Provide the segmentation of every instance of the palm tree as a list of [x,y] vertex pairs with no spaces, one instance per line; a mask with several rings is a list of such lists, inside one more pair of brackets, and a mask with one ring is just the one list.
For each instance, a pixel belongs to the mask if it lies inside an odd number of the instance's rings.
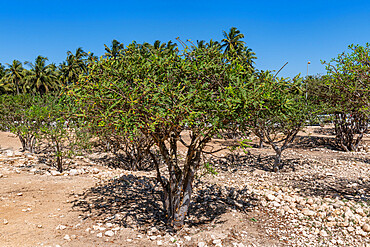
[[112,42],[110,49],[107,45],[104,44],[106,53],[105,54],[106,57],[115,58],[117,58],[120,54],[123,49],[124,49],[124,45],[118,41],[114,39]]
[[90,52],[88,52],[88,56],[86,60],[86,63],[89,64],[93,63],[97,61],[98,61],[98,56],[95,56],[94,53]]
[[246,43],[240,39],[243,39],[244,38],[244,34],[240,33],[240,32],[236,27],[232,27],[227,34],[226,31],[223,31],[224,40],[223,38],[221,42],[222,43],[221,47],[224,48],[225,48],[225,53],[232,53],[236,52],[238,55],[243,48],[245,44]]
[[240,32],[236,27],[232,27],[227,34],[224,30],[223,32],[224,38],[221,42],[222,43],[221,48],[225,48],[224,53],[228,55],[228,56],[235,57],[241,60],[244,65],[245,69],[250,72],[254,72],[254,66],[253,68],[254,61],[252,60],[257,59],[257,58],[251,48],[249,48],[245,45],[245,41],[240,40],[244,38],[244,34],[240,33]]
[[4,87],[10,88],[14,86],[15,86],[17,96],[19,93],[20,95],[20,89],[22,85],[21,86],[24,76],[25,72],[24,74],[25,69],[23,67],[21,62],[17,60],[13,60],[12,64],[6,64],[8,65],[8,69],[6,69],[5,74],[2,79],[2,81],[4,85]]
[[67,52],[67,56],[66,61],[63,62],[60,66],[61,77],[62,81],[66,84],[75,83],[78,79],[80,74],[87,73],[87,65],[86,65],[88,58],[86,59],[85,57],[89,56],[88,53],[84,52],[82,48],[81,47],[77,49],[76,50],[75,54],[74,54],[70,51]]
[[56,65],[46,65],[47,58],[39,55],[36,59],[34,64],[30,62],[25,62],[25,64],[28,64],[31,68],[27,73],[25,77],[25,85],[30,91],[43,93],[59,89],[61,86],[57,80]]
[[5,68],[0,62],[0,81],[5,74]]

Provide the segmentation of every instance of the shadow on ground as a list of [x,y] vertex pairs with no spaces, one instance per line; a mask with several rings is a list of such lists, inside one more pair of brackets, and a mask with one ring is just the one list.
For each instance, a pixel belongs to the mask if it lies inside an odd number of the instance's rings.
[[[237,154],[229,154],[223,157],[215,157],[211,158],[211,162],[214,166],[219,168],[225,171],[231,172],[235,172],[240,170],[252,172],[257,169],[269,172],[273,172],[273,166],[275,158],[275,155],[264,155],[260,154],[256,155],[256,154],[249,153],[245,155]],[[291,159],[283,158],[279,168],[281,172],[287,172],[296,171],[296,166],[303,161],[296,159]]]
[[[282,160],[282,164],[278,173],[273,172],[274,155],[257,155],[249,153],[250,154],[242,156],[232,154],[221,158],[213,159],[212,162],[215,166],[225,171],[232,172],[243,171],[252,172],[256,170],[262,170],[270,173],[271,176],[276,176],[276,180],[284,181],[285,186],[291,186],[300,189],[299,193],[303,196],[317,196],[335,198],[339,198],[366,202],[370,203],[370,184],[367,178],[352,179],[334,176],[334,174],[328,173],[320,173],[313,170],[309,173],[304,172],[305,176],[298,172],[299,166],[307,163],[309,168],[312,161],[306,160],[305,159],[285,158]],[[370,159],[364,158],[359,158],[344,156],[340,156],[342,160],[354,160],[368,163]]]
[[293,148],[305,149],[318,148],[324,148],[332,150],[338,150],[338,147],[335,142],[335,138],[333,137],[328,137],[308,136],[296,136],[296,138],[294,142],[291,146]]
[[361,179],[352,179],[333,177],[329,176],[326,174],[313,174],[312,176],[306,177],[302,177],[294,179],[290,181],[293,187],[300,189],[300,194],[304,196],[316,196],[354,200],[360,202],[365,202],[370,203],[370,183]]
[[[125,227],[135,228],[145,232],[154,226],[163,230],[167,229],[166,224],[166,219],[162,204],[162,194],[160,186],[154,178],[144,177],[137,177],[133,175],[127,175],[114,179],[100,186],[93,187],[83,193],[73,203],[73,208],[80,211],[82,216],[86,219],[91,218],[98,221],[115,223]],[[213,221],[232,209],[241,211],[245,211],[257,204],[257,199],[249,197],[245,189],[239,190],[232,188],[205,184],[201,182],[197,182],[194,187],[198,188],[194,192],[188,219],[186,223],[189,226],[199,226]]]

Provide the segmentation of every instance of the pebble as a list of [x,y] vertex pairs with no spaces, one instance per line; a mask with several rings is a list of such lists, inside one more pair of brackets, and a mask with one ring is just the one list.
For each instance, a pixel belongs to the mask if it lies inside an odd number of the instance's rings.
[[369,224],[365,224],[362,226],[362,230],[365,232],[370,232],[370,225]]
[[4,219],[3,222],[4,225],[7,225],[9,223],[7,219]]
[[273,195],[271,194],[269,194],[266,196],[267,200],[272,201],[273,201],[277,198]]
[[305,207],[302,211],[302,215],[303,214],[307,216],[314,216],[316,213],[313,211],[306,208]]
[[56,228],[56,230],[63,230],[67,228],[65,225],[58,225]]
[[105,236],[107,236],[111,237],[115,235],[115,233],[111,230],[105,232]]
[[321,230],[319,234],[320,234],[320,236],[324,237],[328,236],[328,234],[325,230]]
[[191,237],[189,236],[185,236],[184,239],[188,241],[191,241]]
[[198,242],[198,247],[205,247],[208,246],[204,243],[206,242]]
[[63,239],[69,241],[71,240],[70,236],[67,234],[66,234]]

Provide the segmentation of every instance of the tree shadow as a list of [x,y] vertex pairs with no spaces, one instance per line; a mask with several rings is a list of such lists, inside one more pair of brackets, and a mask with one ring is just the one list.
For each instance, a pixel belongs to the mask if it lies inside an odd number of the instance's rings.
[[[217,167],[224,171],[235,172],[239,170],[252,172],[255,170],[262,170],[268,172],[273,172],[274,170],[273,163],[274,165],[275,155],[269,155],[253,154],[249,152],[247,154],[241,155],[236,153],[232,153],[227,155],[223,157],[215,157],[211,158],[211,162],[213,166]],[[279,172],[287,172],[296,171],[296,165],[302,162],[298,159],[289,158],[283,158],[279,167]]]
[[325,174],[314,174],[309,177],[303,177],[292,179],[291,183],[294,188],[300,189],[300,194],[304,196],[317,196],[333,198],[338,198],[366,202],[370,203],[370,183],[359,179],[351,179],[339,177],[333,177],[329,175]]
[[338,147],[335,142],[335,138],[333,137],[328,137],[308,136],[296,136],[294,143],[290,146],[293,148],[305,149],[318,148],[324,148],[332,150],[339,150]]
[[[132,171],[140,170],[141,171],[151,171],[155,169],[154,164],[151,159],[147,158],[146,158],[136,164],[137,163],[135,162],[124,154],[120,153],[112,154],[114,153],[107,152],[103,154],[105,155],[101,155],[98,157],[90,157],[90,160],[100,165],[112,168],[119,168]],[[135,163],[136,167],[131,164]]]
[[[125,175],[117,179],[113,179],[106,183],[89,189],[80,195],[77,199],[72,202],[74,210],[80,211],[83,218],[88,220],[88,218],[104,222],[114,223],[124,227],[133,228],[143,232],[146,232],[154,226],[160,230],[170,230],[166,223],[166,216],[163,207],[162,198],[163,194],[160,186],[153,177],[139,177],[132,175]],[[186,221],[186,225],[191,226],[198,226],[206,224],[213,221],[231,209],[235,209],[241,211],[245,211],[257,204],[257,199],[249,197],[246,188],[240,190],[229,187],[219,187],[215,185],[210,185],[197,181],[194,187],[199,188],[194,190],[189,215]]]

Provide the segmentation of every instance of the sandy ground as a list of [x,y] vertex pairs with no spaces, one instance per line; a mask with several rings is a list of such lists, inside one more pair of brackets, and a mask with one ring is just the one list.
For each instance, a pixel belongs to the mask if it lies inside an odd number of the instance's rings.
[[[131,172],[120,169],[111,169],[82,158],[72,166],[67,166],[67,172],[63,174],[50,175],[55,169],[39,162],[36,156],[17,153],[22,148],[17,137],[9,133],[0,132],[0,165],[0,246],[169,246],[218,246],[222,239],[222,246],[290,246],[289,242],[268,231],[271,221],[279,222],[276,217],[276,213],[261,207],[261,199],[255,199],[252,192],[240,205],[221,194],[206,192],[224,186],[238,188],[243,183],[258,188],[267,184],[283,186],[281,174],[277,176],[263,166],[257,167],[239,168],[234,165],[227,169],[220,165],[216,167],[220,174],[202,178],[193,199],[202,207],[194,207],[189,223],[182,231],[176,234],[160,229],[161,225],[147,218],[156,218],[155,203],[144,197],[152,194],[145,194],[144,187],[152,185],[153,172]],[[335,159],[348,159],[351,155],[333,152],[325,147],[315,147],[311,150],[297,145],[290,154],[293,157],[311,156],[326,162]],[[267,158],[274,153],[270,148],[250,150]],[[75,176],[68,174],[68,170],[75,169],[81,166],[87,171]],[[358,155],[365,160],[364,165],[368,167],[369,154]],[[313,135],[312,131],[300,134],[307,137]],[[6,150],[14,151],[13,156],[6,156]],[[355,176],[369,176],[360,172],[351,174]],[[352,246],[368,246],[366,240],[362,244]],[[114,232],[113,236],[109,236],[109,231]],[[292,182],[288,188],[296,186]],[[296,172],[286,171],[288,175]],[[129,217],[117,219],[123,215]],[[318,138],[323,137],[317,134]]]

